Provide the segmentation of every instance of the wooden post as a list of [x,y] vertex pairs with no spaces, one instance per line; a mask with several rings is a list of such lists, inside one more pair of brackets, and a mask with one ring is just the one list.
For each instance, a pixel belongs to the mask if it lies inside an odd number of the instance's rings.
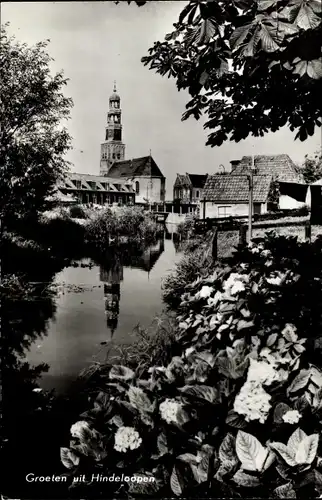
[[247,240],[247,226],[243,224],[239,226],[239,245],[243,247],[246,246]]
[[310,220],[306,222],[305,227],[305,238],[306,242],[311,242],[311,224]]
[[249,242],[251,241],[252,237],[252,228],[253,208],[253,185],[254,165],[254,155],[252,155],[252,163],[251,168],[249,174],[249,211],[248,232],[248,236]]
[[213,261],[215,261],[217,260],[218,252],[218,240],[217,242],[218,234],[218,227],[215,227],[212,239],[212,257]]

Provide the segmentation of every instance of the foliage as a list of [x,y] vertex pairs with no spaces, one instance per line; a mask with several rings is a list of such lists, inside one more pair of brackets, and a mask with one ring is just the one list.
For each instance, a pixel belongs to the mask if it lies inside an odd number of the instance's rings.
[[185,289],[187,283],[194,281],[197,277],[205,276],[209,271],[212,265],[212,259],[209,252],[209,235],[207,235],[205,239],[198,239],[193,240],[185,246],[185,253],[178,263],[176,265],[174,270],[163,280],[162,287],[162,292],[163,300],[170,308],[175,309],[177,308],[181,301],[181,297]]
[[322,178],[322,155],[320,152],[316,152],[313,158],[306,154],[304,164],[300,167],[299,171],[303,174],[304,180],[307,184],[311,184],[318,180]]
[[194,234],[195,221],[199,219],[199,217],[198,216],[194,214],[193,216],[187,217],[184,221],[179,223],[177,229],[178,234],[184,238],[189,238],[193,236]]
[[[297,243],[295,239],[269,237],[264,241],[249,246],[211,274],[188,285],[179,308],[177,339],[182,349],[168,364],[157,366],[152,363],[148,375],[142,376],[127,366],[113,365],[109,371],[109,380],[93,400],[93,405],[71,429],[72,439],[68,449],[62,449],[62,458],[74,494],[109,495],[116,497],[151,496],[160,498],[178,496],[221,498],[313,497],[322,494],[322,481],[319,437],[322,423],[322,372],[314,357],[313,343],[321,328],[322,279],[321,240],[311,245]],[[103,475],[122,474],[145,478],[154,477],[154,481],[117,484],[85,484],[74,486],[73,476],[86,472],[100,471]]]
[[105,248],[111,243],[125,237],[126,241],[131,240],[140,240],[151,241],[159,235],[160,229],[158,225],[153,219],[151,214],[138,207],[124,207],[113,210],[108,208],[101,210],[91,217],[89,221],[86,225],[86,239],[88,243],[97,247]]
[[87,218],[87,214],[86,211],[82,205],[72,205],[69,209],[69,213],[71,218],[81,219],[85,219]]
[[63,89],[67,82],[61,71],[52,77],[50,70],[51,59],[47,53],[48,42],[41,42],[32,47],[22,44],[7,34],[6,26],[1,26],[0,61],[0,113],[1,129],[0,136],[1,148],[0,165],[1,175],[0,180],[1,194],[0,213],[3,224],[8,223],[12,219],[24,217],[26,213],[36,213],[46,207],[46,197],[51,194],[58,180],[66,170],[67,164],[64,156],[70,145],[70,137],[61,122],[69,117],[72,101],[64,96]]
[[261,136],[270,131],[274,132],[286,125],[292,130],[301,141],[314,134],[315,128],[321,126],[321,107],[320,90],[322,74],[321,45],[322,35],[321,0],[221,0],[210,2],[203,0],[191,0],[188,5],[184,5],[172,32],[166,35],[164,41],[155,42],[148,55],[142,58],[143,63],[163,76],[175,78],[178,90],[187,89],[192,97],[186,106],[187,110],[183,115],[183,121],[191,116],[199,119],[203,112],[209,117],[204,127],[210,130],[207,145],[219,146],[228,139],[238,142],[251,135]]

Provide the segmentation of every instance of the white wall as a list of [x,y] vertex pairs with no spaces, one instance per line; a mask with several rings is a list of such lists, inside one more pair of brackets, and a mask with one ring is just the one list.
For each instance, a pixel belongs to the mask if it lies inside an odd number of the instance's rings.
[[[296,209],[300,208],[306,204],[306,202],[300,202],[289,196],[285,195],[280,195],[279,200],[279,208],[282,209]],[[308,200],[308,196],[307,194],[307,198]],[[311,191],[309,190],[308,190],[309,192]]]
[[139,194],[136,194],[135,199],[136,203],[147,203],[146,199],[150,203],[157,202],[161,202],[161,178],[139,177],[133,179],[133,186],[135,190],[135,184],[137,180],[139,182],[140,188]]
[[[248,203],[230,204],[218,204],[211,202],[206,202],[206,206],[205,217],[214,218],[223,217],[223,215],[219,214],[219,207],[230,207],[230,210],[226,216],[247,216],[248,214],[249,207]],[[261,205],[261,213],[263,214],[267,212],[267,205],[263,203]],[[200,217],[202,218],[204,217],[203,206],[202,202],[200,212]]]

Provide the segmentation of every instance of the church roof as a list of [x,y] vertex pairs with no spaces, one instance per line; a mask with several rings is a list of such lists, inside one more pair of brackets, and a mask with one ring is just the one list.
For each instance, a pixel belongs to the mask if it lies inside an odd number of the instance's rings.
[[152,157],[150,155],[145,157],[136,158],[129,160],[121,160],[114,162],[108,173],[108,176],[114,178],[124,178],[147,177],[160,177],[164,178],[164,176]]
[[[257,175],[269,175],[282,182],[297,182],[295,183],[303,182],[303,178],[297,171],[296,166],[289,156],[286,154],[279,154],[277,155],[256,155],[254,158],[255,167]],[[248,172],[251,166],[252,158],[251,156],[244,156],[241,160],[239,164],[234,167],[231,174],[236,175],[244,174]]]

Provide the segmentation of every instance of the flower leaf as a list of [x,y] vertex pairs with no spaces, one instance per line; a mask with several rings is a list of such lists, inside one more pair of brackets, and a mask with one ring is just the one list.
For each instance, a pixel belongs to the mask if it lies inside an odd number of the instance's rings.
[[170,485],[172,490],[175,495],[180,496],[182,495],[183,489],[182,484],[181,486],[182,481],[178,471],[176,467],[174,465],[170,479]]
[[231,409],[228,413],[226,420],[226,424],[231,426],[232,427],[236,428],[241,429],[245,428],[247,424],[246,423],[243,417],[236,412],[232,410]]
[[274,492],[274,497],[281,498],[296,498],[296,493],[292,486],[291,482],[288,483],[280,486],[274,489],[273,494]]
[[130,404],[140,412],[147,412],[151,411],[152,408],[152,404],[150,400],[146,394],[141,388],[133,386],[129,387],[128,395],[130,403]]
[[214,388],[210,386],[202,385],[197,385],[191,386],[187,385],[182,388],[179,389],[184,395],[188,395],[196,398],[205,400],[211,403],[214,403],[218,401],[218,391]]
[[299,428],[297,428],[290,437],[287,444],[287,447],[291,453],[295,458],[295,455],[301,442],[302,441],[307,437],[306,433]]
[[260,479],[255,476],[248,474],[241,470],[238,470],[233,477],[233,481],[237,483],[239,486],[248,487],[256,487],[260,485]]
[[245,432],[240,430],[237,434],[236,443],[236,452],[238,457],[242,464],[243,469],[251,471],[261,471],[264,463],[268,454],[268,450],[263,447],[256,437],[251,434]]
[[296,453],[295,459],[298,464],[311,464],[315,458],[317,451],[319,436],[318,434],[314,434],[305,437],[300,443],[298,449]]
[[236,442],[235,438],[231,433],[227,433],[227,434],[223,440],[219,448],[219,457],[221,461],[223,464],[228,463],[237,463],[237,457],[235,451]]
[[109,373],[109,378],[111,379],[122,380],[127,381],[133,379],[135,375],[134,371],[127,367],[122,365],[113,365]]
[[60,455],[61,461],[66,468],[71,469],[79,464],[80,458],[68,448],[63,447],[61,448],[60,449]]
[[291,393],[296,392],[305,387],[308,383],[310,379],[310,370],[306,370],[304,369],[299,372],[299,373],[288,388],[288,393]]
[[280,457],[290,466],[293,467],[297,464],[293,453],[285,444],[277,442],[273,443],[270,443],[270,448],[277,452]]

